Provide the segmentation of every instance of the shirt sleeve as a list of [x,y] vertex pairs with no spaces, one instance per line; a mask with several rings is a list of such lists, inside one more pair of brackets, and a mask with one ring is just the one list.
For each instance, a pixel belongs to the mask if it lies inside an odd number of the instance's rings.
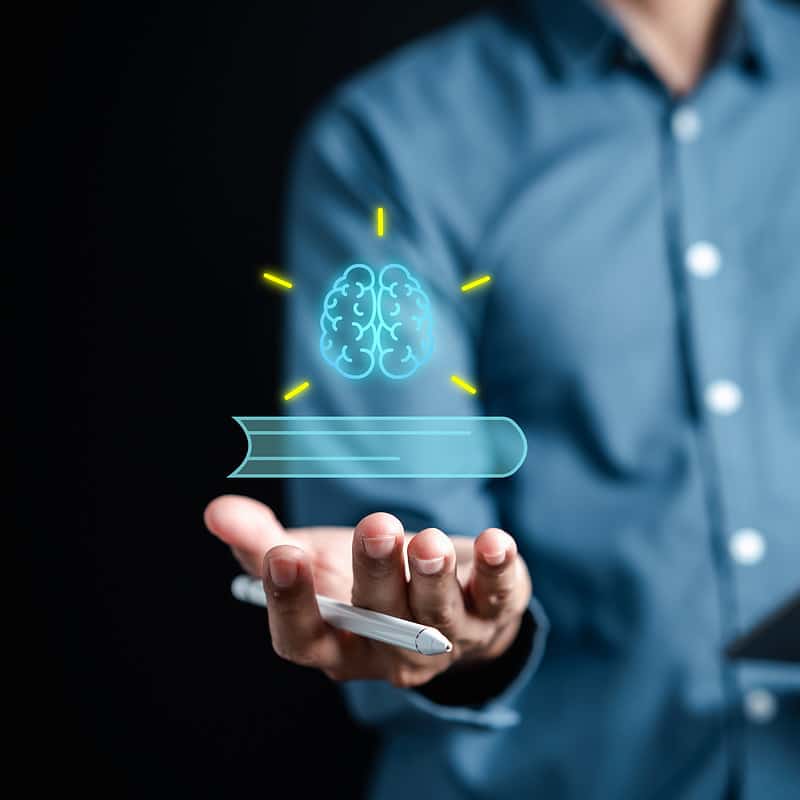
[[[338,97],[319,112],[302,136],[290,169],[286,214],[285,269],[293,284],[286,306],[283,374],[287,387],[308,380],[311,386],[283,412],[292,415],[339,416],[481,416],[480,399],[454,387],[449,378],[454,373],[477,383],[476,342],[480,327],[481,303],[464,303],[459,289],[466,269],[455,255],[449,235],[436,222],[436,216],[417,189],[405,180],[401,155],[394,152],[378,122]],[[320,352],[322,300],[334,281],[350,264],[369,264],[377,273],[384,264],[401,263],[419,279],[430,297],[435,328],[435,345],[430,360],[407,380],[393,380],[377,373],[363,380],[349,380],[327,363]],[[335,478],[286,480],[287,510],[291,525],[352,524],[377,509],[395,514],[409,531],[434,526],[451,534],[476,535],[484,528],[498,524],[499,517],[490,482],[467,478]],[[535,600],[531,607],[536,631],[525,665],[507,690],[482,710],[439,706],[415,691],[396,689],[382,682],[355,682],[346,688],[351,707],[359,719],[376,724],[411,713],[426,713],[450,720],[507,725],[516,713],[509,707],[541,657],[548,622]],[[377,206],[385,208],[385,236],[377,236],[374,220]]]

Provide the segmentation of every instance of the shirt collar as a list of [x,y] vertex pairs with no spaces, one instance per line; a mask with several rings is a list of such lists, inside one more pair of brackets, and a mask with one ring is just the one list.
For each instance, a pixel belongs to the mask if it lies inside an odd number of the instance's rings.
[[[564,77],[603,72],[630,56],[633,51],[616,19],[603,8],[599,0],[522,0],[522,12],[542,40],[550,66],[558,75]],[[739,0],[733,5],[717,59],[735,61],[752,74],[762,74],[769,66],[769,54],[766,46],[771,22],[766,0]]]
[[770,53],[765,41],[765,29],[769,27],[769,21],[762,15],[764,3],[762,0],[740,0],[733,4],[720,47],[718,60],[729,60],[739,64],[744,69],[754,74],[763,75],[770,69]]

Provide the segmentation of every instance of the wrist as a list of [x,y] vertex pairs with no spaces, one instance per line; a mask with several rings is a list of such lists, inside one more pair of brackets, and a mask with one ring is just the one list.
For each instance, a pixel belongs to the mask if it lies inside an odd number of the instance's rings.
[[441,705],[479,707],[500,695],[513,681],[521,671],[531,650],[536,629],[536,624],[531,613],[527,610],[522,616],[505,628],[491,645],[475,655],[466,655],[452,664],[449,668],[415,690],[430,700]]
[[514,617],[505,624],[498,627],[490,640],[468,649],[464,649],[457,655],[452,664],[453,668],[465,669],[478,668],[482,663],[494,661],[505,656],[506,652],[516,643],[523,621],[524,614]]

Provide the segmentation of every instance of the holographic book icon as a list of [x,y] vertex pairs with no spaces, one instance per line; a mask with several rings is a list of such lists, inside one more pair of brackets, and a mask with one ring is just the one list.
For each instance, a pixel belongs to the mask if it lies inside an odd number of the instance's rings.
[[291,417],[233,417],[246,433],[248,449],[245,459],[228,477],[243,478],[502,478],[515,474],[527,457],[527,441],[520,427],[508,417],[333,417],[295,416]]

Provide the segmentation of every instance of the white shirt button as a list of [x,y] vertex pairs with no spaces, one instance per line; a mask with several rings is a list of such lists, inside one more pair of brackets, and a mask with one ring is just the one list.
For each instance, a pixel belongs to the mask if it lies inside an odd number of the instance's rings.
[[757,724],[766,724],[773,720],[776,715],[778,708],[777,700],[774,694],[762,688],[756,688],[747,692],[744,697],[744,712],[747,719],[751,722]]
[[710,383],[706,388],[704,396],[707,407],[713,412],[720,415],[730,415],[736,412],[740,407],[742,403],[742,393],[740,387],[734,382],[727,380],[721,380]]
[[766,549],[765,539],[761,532],[752,528],[743,528],[734,532],[729,541],[729,552],[734,561],[741,565],[750,566],[758,563],[763,559]]
[[702,126],[700,117],[697,111],[690,106],[682,106],[673,112],[671,119],[671,126],[674,137],[679,141],[687,143],[695,140],[700,134]]
[[719,270],[721,266],[721,254],[717,247],[710,243],[704,241],[700,241],[692,244],[687,250],[685,256],[685,262],[687,270],[696,277],[706,279],[714,276]]

